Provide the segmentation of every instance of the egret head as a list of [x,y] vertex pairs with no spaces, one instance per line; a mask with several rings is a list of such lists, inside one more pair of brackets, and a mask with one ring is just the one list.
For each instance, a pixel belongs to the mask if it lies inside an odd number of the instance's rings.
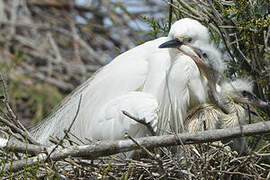
[[265,102],[260,99],[255,95],[254,95],[252,91],[253,89],[253,83],[251,80],[247,79],[237,79],[231,82],[226,82],[221,85],[221,94],[227,97],[231,97],[234,102],[244,104],[249,104],[264,108],[270,108],[270,104],[269,102]]
[[225,113],[228,114],[228,112],[225,107],[223,102],[221,100],[219,95],[217,91],[217,85],[218,81],[222,78],[223,73],[226,68],[226,66],[221,56],[221,53],[213,46],[215,45],[207,44],[199,48],[198,48],[188,45],[195,53],[196,54],[182,51],[184,52],[183,53],[192,58],[199,68],[201,72],[208,80],[208,96],[209,100],[219,108]]
[[189,18],[185,18],[175,22],[172,26],[170,31],[168,35],[168,41],[164,43],[159,46],[161,48],[178,48],[184,44],[192,44],[190,45],[198,44],[196,45],[203,44],[201,45],[210,43],[209,42],[209,36],[208,29],[202,25],[197,21]]
[[211,84],[213,86],[214,86],[218,83],[221,78],[222,80],[222,75],[226,69],[227,68],[225,63],[219,50],[212,44],[206,44],[205,46],[198,48],[190,46],[190,48],[194,50],[196,55],[194,55],[190,53],[184,53],[187,55],[191,57],[197,65],[201,71]]

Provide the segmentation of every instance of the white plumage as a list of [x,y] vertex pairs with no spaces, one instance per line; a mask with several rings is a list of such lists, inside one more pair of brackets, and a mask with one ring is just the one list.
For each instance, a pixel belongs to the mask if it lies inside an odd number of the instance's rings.
[[[242,107],[240,102],[238,102],[239,99],[246,98],[242,96],[242,92],[247,91],[245,92],[252,93],[252,83],[245,79],[239,79],[229,82],[223,82],[220,87],[218,93],[219,97],[222,102],[224,107],[227,110],[228,114],[224,113],[213,104],[209,103],[201,104],[189,112],[189,116],[185,122],[185,127],[188,132],[194,132],[204,130],[233,127],[239,126],[239,123],[244,125],[247,118],[247,111]],[[251,105],[253,101],[249,101]],[[206,126],[204,128],[204,121]]]
[[[245,92],[252,93],[252,83],[244,79],[238,79],[231,82],[225,82],[221,84],[220,90],[218,94],[221,99],[223,106],[229,114],[226,114],[219,109],[215,105],[207,103],[202,104],[190,111],[187,119],[185,122],[185,128],[188,132],[192,132],[208,130],[214,129],[227,128],[238,127],[240,123],[241,125],[245,125],[248,118],[248,112],[243,108],[241,103],[237,100],[244,98],[248,98],[242,96],[242,92],[247,91]],[[243,137],[237,138],[232,141],[233,143],[231,144],[234,150],[236,150],[240,153],[247,152],[247,148],[246,139]],[[250,104],[254,103],[250,100],[249,100]]]
[[[237,127],[246,124],[247,116],[247,110],[243,106],[243,104],[249,104],[256,105],[262,107],[269,107],[269,103],[264,102],[255,96],[252,92],[253,87],[252,85],[252,81],[247,79],[237,79],[233,81],[226,81],[221,75],[225,68],[223,61],[217,61],[220,57],[216,50],[210,46],[206,46],[196,50],[198,51],[202,57],[202,61],[198,61],[195,56],[195,61],[203,72],[209,81],[209,94],[212,94],[216,97],[214,102],[211,102],[211,98],[207,100],[207,103],[201,104],[190,110],[187,118],[184,125],[186,131],[191,132],[222,128],[228,128]],[[245,137],[241,137],[232,140],[231,147],[236,150],[240,153],[247,152],[247,146]],[[218,84],[219,80],[221,83],[220,87]],[[220,110],[224,110],[224,112]]]
[[[169,65],[169,55],[167,49],[159,49],[158,46],[164,42],[165,42],[166,38],[159,38],[136,47],[118,56],[110,63],[104,67],[79,87],[68,97],[63,102],[52,115],[47,118],[44,122],[37,126],[31,131],[37,140],[42,143],[47,143],[50,136],[64,137],[63,130],[68,128],[75,116],[76,111],[79,104],[80,95],[82,95],[81,107],[77,117],[71,129],[71,132],[82,139],[86,137],[93,140],[94,134],[102,130],[95,127],[96,121],[102,114],[103,109],[109,101],[113,101],[113,99],[122,96],[131,91],[140,91],[153,92],[152,94],[159,93],[162,85],[164,85],[166,74],[166,69]],[[104,125],[110,126],[110,123]],[[142,103],[139,100],[138,103]]]
[[[127,131],[131,137],[138,137],[145,136],[147,131],[148,131],[146,126],[137,122],[122,113],[124,110],[134,117],[145,120],[145,122],[150,124],[155,132],[157,128],[158,116],[158,104],[155,97],[149,93],[139,92],[128,92],[127,94],[117,97],[108,102],[101,110],[94,124],[93,123],[93,128],[90,128],[94,133],[89,136],[97,140],[107,139],[116,140],[123,136]],[[98,130],[99,131],[95,131],[94,128]]]
[[[86,138],[94,140],[101,139],[120,139],[124,136],[123,132],[126,131],[135,137],[146,136],[147,130],[145,129],[141,131],[142,126],[122,115],[120,111],[125,110],[136,117],[144,117],[154,125],[157,118],[155,113],[158,115],[158,135],[163,134],[167,131],[178,132],[183,132],[183,122],[186,116],[187,110],[196,104],[205,102],[206,98],[206,92],[207,80],[200,72],[197,66],[191,58],[181,53],[179,49],[186,51],[193,51],[187,46],[183,45],[183,42],[187,42],[191,45],[195,45],[199,47],[204,46],[209,44],[209,39],[208,30],[198,22],[191,19],[186,18],[178,21],[173,25],[168,36],[144,43],[118,56],[110,63],[104,67],[78,88],[68,97],[63,102],[52,115],[47,118],[44,122],[37,126],[31,131],[36,139],[42,143],[47,143],[49,136],[56,136],[61,137],[64,135],[63,130],[68,128],[74,118],[78,105],[80,96],[82,96],[81,106],[76,120],[71,129],[71,132],[80,138]],[[163,49],[158,47],[162,44],[165,47],[171,47]]]

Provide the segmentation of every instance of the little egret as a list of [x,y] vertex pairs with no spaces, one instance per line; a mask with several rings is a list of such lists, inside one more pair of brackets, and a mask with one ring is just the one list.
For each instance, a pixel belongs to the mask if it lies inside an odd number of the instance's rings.
[[[237,79],[231,82],[225,82],[221,84],[220,89],[218,95],[223,106],[229,114],[226,114],[223,112],[213,104],[206,103],[198,106],[191,110],[184,124],[186,131],[193,132],[213,129],[226,128],[238,127],[240,125],[245,125],[248,118],[248,111],[243,106],[243,104],[247,104],[262,107],[269,107],[269,104],[261,100],[255,96],[252,92],[252,84],[249,80],[243,79]],[[240,154],[247,151],[247,147],[246,140],[244,137],[233,139],[231,146],[235,150]]]
[[[143,109],[149,99],[153,105],[151,111],[156,111],[157,105],[159,110],[158,115],[158,126],[157,135],[164,134],[165,131],[183,132],[183,120],[185,119],[187,110],[196,104],[205,102],[206,94],[207,79],[201,74],[199,69],[193,60],[188,56],[182,53],[186,50],[189,51],[191,46],[202,47],[209,44],[209,37],[207,28],[202,25],[197,21],[188,18],[184,18],[174,23],[171,28],[168,37],[162,37],[155,40],[149,41],[130,50],[118,56],[110,63],[104,67],[79,87],[69,96],[62,103],[53,114],[40,124],[33,128],[32,132],[35,138],[41,143],[47,143],[49,136],[56,136],[60,138],[64,136],[63,130],[68,128],[74,119],[81,96],[82,98],[76,120],[71,128],[71,132],[79,138],[87,138],[92,140],[103,139],[120,139],[124,138],[123,129],[129,133],[137,131],[143,126],[134,124],[135,122],[119,114],[123,110],[130,110],[132,115],[140,117],[145,116],[146,120],[150,123],[154,125],[157,118],[149,114],[150,118],[147,119],[147,114]],[[145,135],[146,131],[137,134],[132,133],[136,137]],[[121,122],[128,120],[125,124]],[[135,93],[136,90],[141,93]]]
[[[269,107],[270,105],[256,97],[252,92],[252,81],[245,79],[237,79],[230,82],[223,81],[220,87],[217,83],[220,78],[218,73],[216,73],[217,67],[217,63],[216,58],[218,57],[214,55],[212,48],[204,47],[196,50],[202,58],[199,62],[197,57],[193,56],[193,58],[204,72],[211,83],[209,91],[215,91],[210,93],[213,93],[216,97],[212,105],[210,102],[211,98],[207,103],[199,105],[190,111],[184,125],[186,131],[191,132],[201,131],[205,130],[221,128],[228,128],[246,124],[247,116],[247,110],[241,105],[248,104],[255,105],[261,107]],[[247,147],[246,140],[244,137],[233,139],[232,148],[240,153],[247,152]],[[222,107],[222,112],[220,107]]]

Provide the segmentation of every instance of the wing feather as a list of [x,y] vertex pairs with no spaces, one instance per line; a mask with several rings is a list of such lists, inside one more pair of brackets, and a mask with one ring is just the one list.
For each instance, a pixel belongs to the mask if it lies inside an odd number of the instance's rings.
[[35,138],[42,143],[48,142],[48,136],[56,136],[60,137],[64,135],[63,130],[68,128],[74,118],[79,102],[79,97],[82,95],[81,107],[76,120],[71,130],[71,132],[75,134],[79,137],[87,137],[91,136],[91,131],[96,130],[92,123],[97,117],[102,107],[110,100],[131,91],[135,91],[143,88],[143,86],[147,78],[149,71],[149,60],[153,54],[158,53],[165,50],[157,48],[160,44],[166,41],[166,38],[160,38],[155,40],[147,42],[128,51],[118,56],[110,63],[97,72],[94,76],[89,79],[68,96],[45,121],[33,128],[32,132]]

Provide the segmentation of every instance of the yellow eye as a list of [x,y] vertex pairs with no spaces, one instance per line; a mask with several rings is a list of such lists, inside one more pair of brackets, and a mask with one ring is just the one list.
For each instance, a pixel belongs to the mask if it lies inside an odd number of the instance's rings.
[[181,41],[184,41],[185,38],[180,36],[176,36],[177,39]]

